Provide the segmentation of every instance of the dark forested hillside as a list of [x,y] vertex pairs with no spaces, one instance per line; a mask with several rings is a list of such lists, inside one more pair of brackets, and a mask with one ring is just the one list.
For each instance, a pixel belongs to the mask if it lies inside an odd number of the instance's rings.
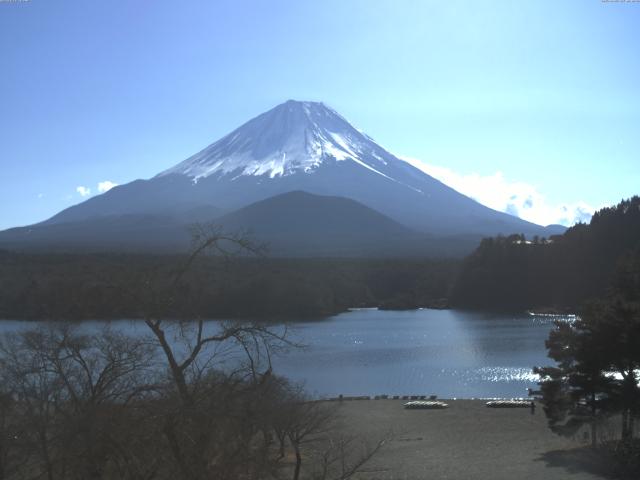
[[573,309],[589,298],[601,296],[620,278],[620,274],[638,262],[640,255],[640,197],[636,196],[613,207],[602,209],[595,214],[589,224],[579,224],[571,228],[564,234],[546,239],[534,238],[530,241],[519,235],[484,239],[472,255],[464,261],[453,290],[452,301],[456,306],[472,308],[511,309],[539,308],[564,309]]
[[182,256],[115,254],[21,254],[0,251],[0,318],[37,319],[139,318],[163,297],[172,297],[167,315],[175,317],[251,317],[255,318],[317,316],[336,313],[350,307],[391,305],[406,308],[440,303],[448,295],[459,265],[457,261],[410,260],[237,258],[227,262],[218,258],[204,258],[192,267],[179,286],[172,286],[172,280],[186,258]]
[[176,317],[288,317],[321,316],[360,306],[378,306],[384,308],[410,308],[422,306],[445,306],[449,297],[453,306],[466,308],[519,310],[533,308],[560,310],[575,309],[587,299],[602,296],[617,281],[619,288],[640,284],[640,196],[595,213],[590,225],[579,224],[569,229],[564,235],[527,240],[521,235],[484,239],[473,254],[460,263],[454,260],[405,259],[331,259],[237,258],[228,262],[212,257],[204,258],[194,266],[179,287],[172,286],[171,281],[185,260],[185,256],[118,254],[29,254],[0,251],[0,318],[38,319],[138,318],[162,297],[171,296],[169,315]]

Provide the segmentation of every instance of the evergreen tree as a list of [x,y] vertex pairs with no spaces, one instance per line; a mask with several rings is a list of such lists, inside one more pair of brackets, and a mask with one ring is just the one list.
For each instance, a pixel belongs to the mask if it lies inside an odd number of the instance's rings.
[[589,324],[579,320],[574,323],[556,322],[556,329],[551,331],[546,343],[549,357],[557,362],[557,367],[541,367],[533,370],[541,376],[540,384],[543,397],[542,401],[550,428],[557,434],[572,436],[585,424],[591,425],[591,445],[596,446],[597,436],[597,426],[601,417],[607,414],[607,395],[610,390],[612,381],[606,374],[606,362],[601,353],[600,345]]
[[591,424],[592,444],[596,444],[596,427],[601,418],[617,413],[621,414],[621,437],[623,441],[633,440],[634,420],[640,410],[640,390],[638,386],[638,373],[640,369],[640,303],[616,294],[604,300],[590,302],[573,323],[558,322],[555,329],[551,331],[546,343],[549,357],[558,362],[556,367],[535,368],[535,372],[539,374],[545,412],[552,430],[560,434],[573,434],[585,423]]
[[533,239],[532,243],[526,242],[522,234],[483,240],[477,249],[465,259],[453,289],[452,304],[459,307],[519,310],[538,308],[560,311],[575,310],[588,299],[606,296],[608,290],[616,280],[616,269],[621,268],[629,270],[625,280],[627,289],[640,290],[640,197],[636,196],[613,207],[603,209],[595,213],[589,225],[580,223],[570,228],[562,235],[553,236],[548,240]]

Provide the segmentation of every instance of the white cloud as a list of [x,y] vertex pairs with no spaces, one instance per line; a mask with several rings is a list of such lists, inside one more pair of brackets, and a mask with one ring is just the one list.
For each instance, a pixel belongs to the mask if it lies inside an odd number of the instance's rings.
[[103,193],[108,191],[119,184],[112,182],[108,180],[105,181],[101,182],[98,183],[98,191],[99,193]]
[[42,199],[44,196],[44,194],[43,193],[39,193],[37,196],[38,199]]
[[81,197],[85,197],[90,195],[91,193],[91,189],[87,187],[83,186],[78,186],[77,188],[76,186],[76,191]]
[[498,171],[493,174],[484,176],[476,173],[462,174],[453,171],[445,167],[435,166],[414,158],[400,157],[407,162],[463,194],[468,196],[488,207],[514,215],[531,222],[542,225],[559,224],[570,226],[578,222],[588,222],[596,209],[582,201],[572,203],[552,204],[533,186],[524,182],[516,181],[505,178],[502,172]]

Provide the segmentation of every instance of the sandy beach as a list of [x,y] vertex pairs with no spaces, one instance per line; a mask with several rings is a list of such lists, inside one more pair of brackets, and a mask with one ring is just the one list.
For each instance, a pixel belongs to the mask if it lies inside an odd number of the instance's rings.
[[405,410],[403,400],[360,400],[341,402],[338,411],[347,432],[360,435],[372,441],[392,432],[394,436],[366,466],[357,478],[385,480],[442,479],[505,479],[586,480],[606,478],[590,453],[583,437],[570,439],[557,436],[548,429],[543,411],[539,405],[533,415],[529,408],[501,409],[487,408],[483,400],[444,400],[450,407],[442,410]]

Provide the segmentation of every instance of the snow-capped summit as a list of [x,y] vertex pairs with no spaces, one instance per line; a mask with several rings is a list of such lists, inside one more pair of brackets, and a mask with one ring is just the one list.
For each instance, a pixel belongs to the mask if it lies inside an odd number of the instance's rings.
[[390,155],[368,137],[360,132],[334,110],[319,102],[289,100],[249,121],[216,142],[172,168],[158,175],[181,174],[192,177],[195,181],[216,174],[223,176],[229,174],[234,177],[246,175],[275,177],[291,175],[297,173],[311,173],[325,162],[351,161],[378,174],[385,176],[381,171],[388,162],[382,157]]

